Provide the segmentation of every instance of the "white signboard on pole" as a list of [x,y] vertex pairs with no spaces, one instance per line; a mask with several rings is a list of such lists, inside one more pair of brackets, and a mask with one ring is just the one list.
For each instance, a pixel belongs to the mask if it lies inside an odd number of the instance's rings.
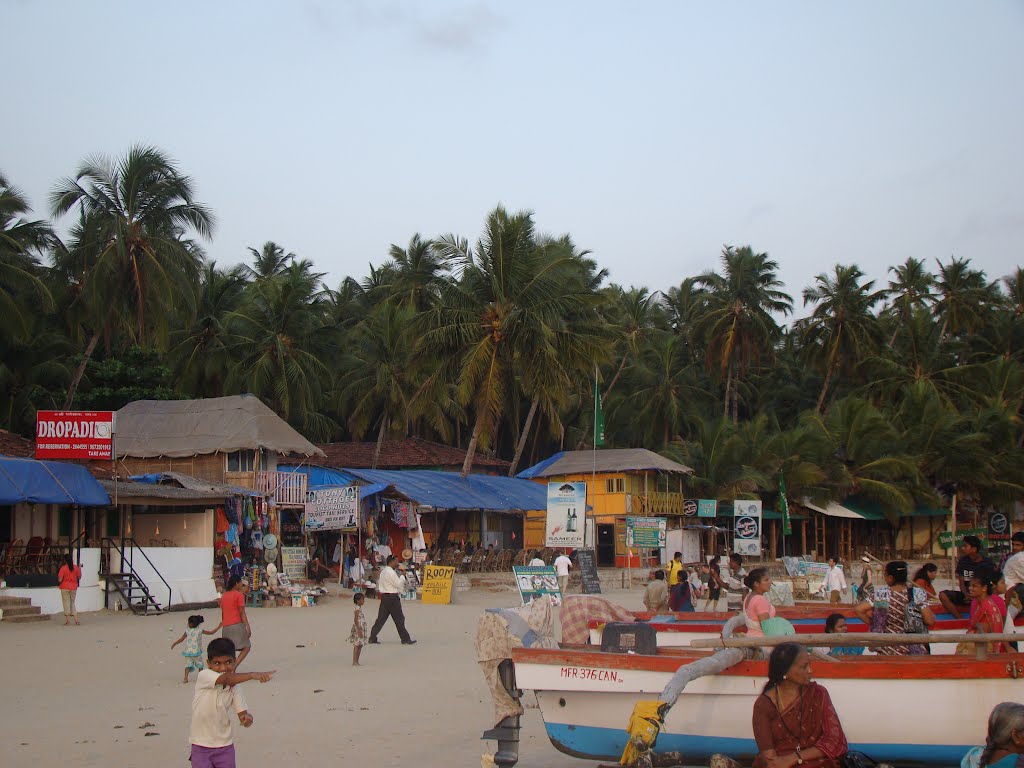
[[762,504],[761,500],[734,500],[734,552],[746,556],[761,556]]
[[336,488],[327,488],[309,492],[307,504],[305,506],[305,531],[310,532],[329,530],[355,529],[357,527],[359,494],[358,485]]
[[586,482],[553,482],[548,484],[545,547],[581,548],[584,544],[586,509]]

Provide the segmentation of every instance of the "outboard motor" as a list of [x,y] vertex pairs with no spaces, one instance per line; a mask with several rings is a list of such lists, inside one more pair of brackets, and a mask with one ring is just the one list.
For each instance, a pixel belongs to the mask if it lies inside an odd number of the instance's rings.
[[[517,764],[520,736],[520,715],[504,717],[497,726],[483,733],[481,740],[496,740],[498,744],[498,749],[493,758],[495,765],[499,768],[511,768]],[[498,672],[502,685],[511,697],[517,701],[521,699],[522,691],[516,687],[515,672],[511,659],[506,659],[499,664]]]

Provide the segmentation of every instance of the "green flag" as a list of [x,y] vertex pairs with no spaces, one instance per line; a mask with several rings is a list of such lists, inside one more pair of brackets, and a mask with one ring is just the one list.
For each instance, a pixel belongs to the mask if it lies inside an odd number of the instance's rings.
[[782,514],[783,520],[783,524],[782,529],[783,535],[788,535],[792,534],[792,529],[791,522],[786,494],[784,475],[780,473],[779,493],[778,504],[778,511]]
[[605,436],[604,419],[601,396],[597,378],[595,369],[594,396],[595,407],[594,416],[594,448],[603,446],[605,441]]

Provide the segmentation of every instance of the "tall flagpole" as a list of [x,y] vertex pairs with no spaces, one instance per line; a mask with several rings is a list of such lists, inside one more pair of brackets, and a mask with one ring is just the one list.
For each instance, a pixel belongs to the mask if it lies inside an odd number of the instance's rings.
[[[593,437],[592,456],[593,462],[592,469],[591,492],[585,495],[584,524],[584,546],[586,546],[586,538],[587,524],[586,497],[592,494],[596,504],[596,465],[597,459],[596,455],[597,443],[598,388],[598,366],[595,362],[594,406],[593,421]],[[594,554],[596,563],[596,541],[592,541],[595,552]],[[596,540],[596,523],[594,523],[594,531],[593,536]]]

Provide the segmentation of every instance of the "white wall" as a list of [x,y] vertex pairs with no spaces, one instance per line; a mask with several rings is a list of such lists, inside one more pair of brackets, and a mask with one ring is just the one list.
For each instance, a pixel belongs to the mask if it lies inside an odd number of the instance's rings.
[[177,547],[192,548],[211,547],[214,541],[214,509],[210,508],[200,512],[169,512],[157,514],[133,514],[132,519],[132,537],[149,553],[152,546],[150,540],[171,540]]
[[[100,550],[96,548],[82,548],[81,555],[82,578],[76,596],[76,610],[81,613],[102,610],[104,597],[99,581],[98,575],[100,558]],[[0,596],[13,597],[28,597],[34,605],[40,607],[43,614],[62,614],[63,610],[59,587],[46,587],[44,588],[14,588],[0,589]]]
[[[182,603],[207,602],[217,600],[218,596],[212,576],[214,552],[212,547],[144,547],[143,551],[152,563],[152,567],[140,551],[130,548],[133,568],[146,585],[153,596],[164,608],[168,605],[168,589],[154,571],[153,566],[171,586],[172,605]],[[116,552],[111,553],[116,557]]]

